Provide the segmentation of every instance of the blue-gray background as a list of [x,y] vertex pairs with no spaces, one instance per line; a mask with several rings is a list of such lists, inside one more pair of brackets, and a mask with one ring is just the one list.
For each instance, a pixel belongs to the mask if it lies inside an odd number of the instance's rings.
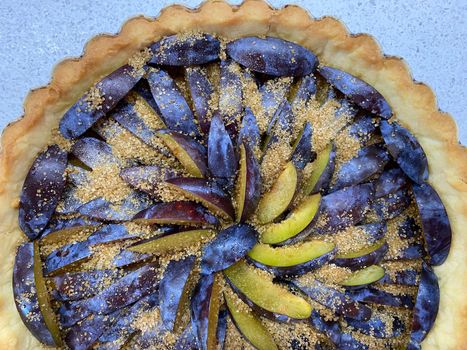
[[[467,0],[367,0],[320,0],[296,1],[270,0],[273,5],[279,7],[291,2],[306,8],[316,17],[331,15],[343,20],[352,33],[368,32],[377,38],[386,54],[405,57],[412,69],[414,78],[431,86],[437,94],[440,108],[454,116],[459,126],[461,143],[467,144],[467,120],[465,116],[467,109],[467,71],[465,62],[467,55]],[[22,102],[29,89],[47,84],[54,64],[65,57],[79,56],[86,41],[91,37],[101,32],[116,33],[127,18],[140,14],[156,16],[162,8],[170,4],[172,0],[0,0],[0,130],[8,123],[22,114]],[[190,6],[196,6],[200,1],[175,1]]]

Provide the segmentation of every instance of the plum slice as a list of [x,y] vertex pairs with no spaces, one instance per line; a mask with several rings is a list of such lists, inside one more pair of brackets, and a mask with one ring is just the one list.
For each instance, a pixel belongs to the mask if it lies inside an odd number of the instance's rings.
[[397,271],[393,274],[386,274],[378,283],[385,284],[396,284],[413,286],[417,286],[418,280],[419,272],[412,268],[408,268],[400,271]]
[[312,310],[311,305],[302,298],[292,293],[283,287],[273,283],[272,280],[262,274],[259,274],[243,260],[241,260],[224,271],[225,275],[233,288],[245,303],[262,315],[271,319],[284,322],[293,319],[305,319],[310,316]]
[[79,139],[73,146],[71,150],[72,154],[87,166],[92,169],[107,164],[118,164],[118,161],[114,155],[113,155],[111,146],[104,142],[92,137],[84,137],[86,138]]
[[62,343],[59,328],[49,301],[49,296],[43,275],[38,242],[23,243],[17,250],[13,272],[13,291],[15,304],[18,312],[22,320],[34,337],[47,346],[61,346]]
[[270,145],[275,144],[279,142],[284,142],[291,141],[290,138],[292,130],[292,126],[294,115],[290,103],[285,99],[279,106],[270,120],[261,147],[262,152],[266,152]]
[[234,264],[244,257],[248,252],[257,242],[257,232],[253,227],[247,224],[235,224],[219,232],[215,238],[204,246],[201,261],[201,273],[206,275],[223,270]]
[[218,226],[218,219],[211,214],[202,206],[192,202],[176,201],[174,202],[158,203],[136,214],[133,218],[134,221],[146,224],[171,224],[191,226]]
[[229,134],[233,136],[237,134],[237,124],[240,120],[243,109],[243,91],[241,75],[241,70],[237,63],[231,60],[222,60],[220,64],[219,100],[219,107],[218,111],[224,122]]
[[297,169],[303,170],[307,164],[315,160],[316,158],[316,153],[312,149],[312,127],[310,123],[306,122],[304,126],[292,147],[293,148],[292,155],[292,160],[294,164]]
[[82,215],[98,220],[107,221],[127,221],[132,219],[136,214],[149,207],[150,207],[153,202],[144,193],[136,192],[132,192],[121,201],[115,203],[108,201],[101,197],[92,200],[82,205],[78,208],[78,212]]
[[192,136],[198,136],[199,132],[194,120],[193,114],[188,104],[171,77],[164,70],[152,69],[149,73],[147,79],[149,83],[152,94],[167,127],[171,130],[177,131]]
[[210,107],[209,104],[213,96],[214,90],[212,85],[207,76],[206,68],[198,67],[188,67],[186,70],[186,78],[189,85],[191,96],[193,102],[195,114],[197,118],[199,127],[204,134],[207,135],[209,131],[209,127],[210,123],[208,119],[208,115],[210,111]]
[[71,218],[52,218],[46,228],[42,233],[40,240],[42,244],[49,244],[56,243],[61,241],[65,238],[72,235],[76,232],[83,231],[87,229],[95,227],[101,224],[101,222],[94,220],[86,218],[80,217],[75,217]]
[[392,110],[391,108],[383,96],[374,88],[367,83],[350,74],[335,68],[324,66],[319,68],[319,73],[333,86],[340,91],[351,101],[363,109],[380,116],[385,119],[389,119],[392,115]]
[[217,112],[212,118],[209,131],[208,144],[208,163],[210,172],[214,177],[225,178],[232,178],[236,175],[237,162],[232,141],[226,130],[223,121]]
[[391,155],[405,173],[410,179],[418,184],[422,184],[428,177],[428,164],[425,152],[417,140],[407,129],[402,127],[396,122],[388,123],[390,122],[382,120],[380,125],[380,129],[388,150]]
[[330,320],[325,320],[325,319],[318,310],[313,310],[310,319],[309,318],[310,323],[318,332],[323,333],[330,339],[332,343],[336,345],[336,346],[340,344],[341,334],[341,330],[338,322]]
[[292,103],[292,107],[295,108],[299,106],[304,106],[311,98],[311,97],[315,95],[317,91],[317,84],[316,79],[314,75],[310,74],[311,75],[304,76],[301,80],[299,85],[293,97]]
[[348,134],[358,140],[361,146],[365,146],[374,134],[377,128],[374,118],[371,114],[366,114],[356,118],[352,124],[348,126],[347,131],[348,129]]
[[294,197],[297,188],[298,176],[297,171],[293,163],[289,162],[282,171],[270,190],[263,195],[259,202],[256,214],[258,219],[261,224],[265,224],[271,222],[286,210],[290,205]]
[[180,191],[188,197],[200,202],[210,210],[215,213],[218,214],[227,219],[234,219],[235,213],[231,200],[227,194],[215,183],[204,179],[179,177],[177,178],[173,178],[166,180],[166,183]]
[[270,37],[265,38],[251,37],[244,37],[231,42],[227,44],[227,54],[240,64],[253,71],[275,76],[303,76],[309,74],[316,68],[318,61],[315,55],[310,51],[299,45],[282,39]]
[[330,287],[315,279],[310,279],[308,278],[304,280],[299,278],[291,281],[292,284],[311,298],[320,304],[332,310],[335,314],[361,320],[368,320],[372,313],[371,309],[364,305],[354,301],[349,298],[343,293],[336,289]]
[[350,291],[345,294],[355,301],[371,304],[384,305],[396,307],[402,307],[411,308],[415,305],[412,297],[408,295],[398,295],[387,292],[382,290],[369,287],[359,289]]
[[45,275],[58,274],[77,265],[78,265],[91,257],[93,253],[90,248],[90,244],[86,241],[80,241],[82,242],[71,243],[59,248],[51,253],[46,257],[44,265],[45,265],[44,272]]
[[133,266],[150,261],[151,261],[153,255],[135,252],[127,249],[123,249],[117,254],[113,257],[112,264],[115,268],[130,268]]
[[206,148],[193,139],[187,136],[177,132],[169,130],[159,130],[157,134],[164,142],[165,144],[184,167],[192,176],[199,177],[205,177],[208,173]]
[[324,189],[328,187],[334,172],[335,165],[336,149],[334,144],[328,144],[325,149],[318,154],[314,164],[313,170],[309,178],[305,182],[303,186],[303,192],[305,195],[317,193]]
[[301,275],[319,267],[331,260],[334,254],[335,244],[322,241],[312,240],[300,244],[274,248],[272,246],[264,244],[256,244],[248,254],[249,259],[253,261],[254,265],[270,272],[277,276],[286,276]]
[[65,188],[65,177],[64,173],[67,165],[67,153],[59,148],[57,145],[50,146],[35,159],[25,179],[20,196],[19,209],[19,225],[23,232],[32,240],[38,237],[45,228],[57,206]]
[[383,278],[385,274],[385,269],[377,265],[371,265],[364,268],[353,272],[347,277],[340,282],[341,285],[349,289],[357,289],[366,287],[370,284],[374,283]]
[[174,346],[174,350],[199,350],[198,342],[197,341],[196,336],[194,333],[192,324],[189,324],[185,329],[179,336]]
[[383,259],[387,252],[389,248],[387,242],[383,239],[369,246],[353,251],[347,253],[337,254],[333,262],[338,266],[347,267],[351,269],[356,269],[367,266],[373,265],[379,263]]
[[220,310],[218,318],[218,322],[216,334],[217,339],[220,350],[224,350],[225,346],[226,339],[227,333],[227,324],[228,312],[226,308],[222,307]]
[[141,299],[121,312],[118,319],[108,328],[102,333],[98,339],[99,343],[95,347],[99,350],[118,350],[138,331],[134,324],[138,317],[142,315],[143,313],[154,310],[159,304],[159,298],[158,293],[153,293]]
[[358,184],[363,182],[373,175],[381,172],[389,160],[389,156],[386,150],[381,145],[375,144],[376,145],[371,145],[361,149],[356,156],[340,166],[336,176],[336,178],[333,190],[349,186]]
[[278,349],[271,335],[261,322],[253,313],[251,310],[246,309],[246,306],[238,307],[241,302],[233,293],[224,293],[227,306],[232,320],[239,331],[245,338],[250,343],[257,349],[262,350],[271,350]]
[[413,185],[413,191],[420,216],[425,241],[428,253],[430,257],[430,264],[436,266],[442,264],[446,259],[449,253],[451,243],[452,233],[448,216],[445,208],[439,196],[432,186],[427,183],[420,185]]
[[239,171],[237,175],[236,192],[236,218],[237,222],[242,222],[248,219],[253,215],[260,200],[261,180],[260,168],[257,160],[252,150],[247,143],[240,145],[240,150]]
[[260,145],[261,140],[261,136],[257,120],[251,109],[248,106],[245,110],[240,130],[238,134],[238,139],[237,144],[239,145],[244,144],[249,146],[251,150],[256,150]]
[[311,232],[306,230],[313,222],[317,216],[319,210],[321,198],[321,194],[316,194],[304,198],[297,207],[294,208],[285,219],[277,223],[272,223],[264,226],[264,228],[261,234],[261,242],[269,244],[278,244],[294,238],[298,235],[303,238]]
[[326,219],[321,223],[315,227],[318,234],[319,233],[330,233],[335,232],[357,223],[361,222],[364,216],[369,209],[373,196],[373,185],[368,183],[347,187],[324,196],[321,201],[320,215]]
[[100,314],[107,315],[123,308],[158,290],[159,284],[157,265],[153,264],[149,264],[129,273],[105,289],[100,293],[88,299],[81,300],[71,303],[62,305],[59,310],[60,318],[61,322],[64,327],[69,327],[81,320],[92,314]]
[[159,185],[164,181],[168,179],[179,175],[177,171],[173,169],[170,169],[156,165],[150,165],[146,166],[136,166],[122,169],[120,172],[120,177],[131,186],[152,196],[157,198]]
[[161,40],[154,43],[150,46],[153,56],[149,62],[150,64],[173,66],[187,66],[204,64],[215,60],[218,58],[220,51],[220,43],[218,39],[208,34],[198,34],[187,36],[173,35],[165,37]]
[[404,332],[405,326],[402,320],[398,317],[385,314],[383,317],[383,315],[373,314],[369,320],[364,321],[352,319],[350,318],[346,319],[347,324],[352,328],[356,329],[362,333],[376,338],[391,338],[399,336]]
[[216,337],[219,312],[220,308],[222,290],[218,279],[220,276],[213,274],[209,275],[202,275],[196,287],[191,298],[191,320],[193,328],[197,337],[200,348],[204,350],[217,349],[217,341]]
[[384,197],[392,193],[394,193],[408,186],[408,179],[400,168],[393,168],[383,172],[380,177],[376,180],[375,185],[375,197],[378,198]]
[[110,224],[104,226],[91,234],[87,240],[88,243],[93,245],[113,242],[120,241],[137,238],[138,235],[129,232],[125,225],[121,224]]
[[266,119],[270,120],[276,112],[281,104],[284,102],[290,89],[291,83],[290,79],[285,80],[282,78],[277,78],[268,80],[260,86],[259,91],[261,95],[261,103]]
[[138,243],[128,248],[127,250],[142,253],[147,253],[151,254],[162,255],[168,252],[173,252],[182,251],[189,247],[198,243],[206,241],[214,236],[214,231],[206,229],[185,231],[171,234],[141,243]]
[[98,293],[100,291],[99,286],[104,285],[106,281],[115,281],[118,277],[118,272],[111,270],[89,270],[91,271],[71,272],[60,275],[53,278],[54,290],[52,294],[56,300],[63,301],[74,301],[91,297]]
[[186,288],[188,279],[194,266],[196,258],[192,255],[177,261],[175,260],[170,261],[166,268],[160,283],[159,288],[160,312],[162,322],[165,328],[171,331],[175,329],[180,322],[180,315],[183,304],[183,296],[187,294]]
[[85,133],[94,123],[105,115],[116,106],[119,101],[130,91],[143,76],[145,70],[137,70],[128,65],[124,65],[107,76],[97,83],[94,88],[89,91],[82,97],[65,113],[60,122],[59,129],[63,136],[69,139],[74,139]]
[[408,349],[419,349],[420,345],[432,327],[434,323],[439,309],[440,293],[437,277],[431,267],[425,263],[423,263],[419,287],[416,299],[412,322],[412,327]]
[[376,198],[372,206],[377,216],[382,220],[389,220],[398,216],[409,206],[412,200],[410,193],[407,188],[403,188],[398,190],[383,197]]

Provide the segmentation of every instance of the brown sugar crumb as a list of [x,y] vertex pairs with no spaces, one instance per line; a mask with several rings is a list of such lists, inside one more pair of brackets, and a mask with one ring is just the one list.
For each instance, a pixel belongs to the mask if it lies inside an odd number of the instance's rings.
[[115,268],[113,262],[115,257],[119,254],[122,249],[122,242],[114,242],[116,243],[102,244],[90,247],[93,254],[91,259],[83,263],[80,268],[86,270],[93,270],[95,269],[102,270]]
[[166,127],[162,119],[158,114],[148,103],[142,96],[135,92],[130,92],[128,96],[126,97],[126,101],[133,105],[134,108],[138,115],[144,122],[149,128],[156,130],[161,129]]
[[52,129],[51,139],[50,140],[49,145],[55,144],[59,146],[62,149],[68,152],[71,150],[72,145],[72,141],[68,139],[65,138],[60,132],[58,127],[56,127]]
[[290,158],[292,152],[292,148],[288,142],[280,142],[273,143],[267,150],[264,155],[260,168],[262,180],[263,191],[267,191],[273,184],[275,180],[283,169]]
[[321,267],[312,273],[313,277],[323,282],[328,284],[339,285],[340,282],[346,278],[349,277],[352,272],[349,268],[339,267],[333,264],[329,264]]
[[331,235],[327,235],[323,236],[323,239],[336,244],[337,252],[341,254],[357,250],[368,246],[372,244],[369,240],[367,235],[363,229],[357,226],[350,226],[336,233]]
[[263,133],[266,131],[269,123],[269,118],[267,118],[261,102],[261,95],[258,88],[257,84],[252,77],[248,69],[242,75],[242,80],[243,100],[244,106],[250,108],[255,116],[260,132]]
[[135,329],[137,329],[143,333],[150,331],[152,327],[153,328],[156,327],[161,321],[160,313],[158,308],[154,308],[154,309],[150,311],[144,312],[139,316],[141,317],[136,318],[132,325]]
[[97,111],[102,109],[102,106],[105,101],[104,95],[102,93],[98,87],[91,87],[85,96],[84,100],[87,104],[86,108],[85,106],[85,111],[88,112]]
[[[341,132],[337,135],[334,141],[336,148],[336,166],[338,166],[343,163],[344,163],[357,156],[358,153],[361,148],[360,141],[359,143],[358,139],[350,135],[347,127]],[[334,172],[336,173],[339,171],[337,170]]]
[[388,221],[387,224],[387,231],[385,237],[389,247],[388,253],[386,255],[386,259],[394,259],[398,258],[401,251],[409,246],[410,242],[411,241],[403,239],[399,236],[398,231],[401,222],[401,218],[400,216]]
[[94,168],[92,172],[89,175],[89,185],[77,187],[76,196],[84,202],[87,202],[96,198],[101,197],[110,202],[119,202],[128,196],[131,191],[130,187],[119,177],[120,169],[117,164],[106,164]]
[[142,50],[133,55],[128,61],[128,65],[130,65],[134,70],[133,74],[135,76],[143,74],[142,70],[147,63],[152,57],[152,53],[150,49],[146,48]]
[[317,332],[310,326],[308,322],[300,321],[302,322],[280,323],[264,318],[261,319],[261,320],[272,336],[279,349],[289,349],[291,350],[297,348],[312,348],[319,340]]

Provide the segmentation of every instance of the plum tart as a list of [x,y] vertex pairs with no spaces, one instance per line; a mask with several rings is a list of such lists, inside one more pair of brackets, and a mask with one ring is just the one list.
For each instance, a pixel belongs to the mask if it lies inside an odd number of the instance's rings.
[[252,0],[235,7],[220,1],[208,1],[195,11],[179,6],[167,7],[157,19],[139,17],[129,21],[117,36],[101,36],[89,43],[83,58],[61,62],[49,87],[32,92],[25,104],[25,117],[7,128],[2,137],[0,189],[3,245],[0,304],[0,349],[36,349],[44,346],[67,349],[296,349],[463,349],[467,308],[463,288],[467,284],[465,244],[460,231],[466,220],[466,150],[458,144],[453,119],[437,110],[431,90],[413,82],[402,60],[383,56],[370,36],[350,36],[339,22],[331,18],[313,19],[302,9],[290,5],[278,11],[261,1]]

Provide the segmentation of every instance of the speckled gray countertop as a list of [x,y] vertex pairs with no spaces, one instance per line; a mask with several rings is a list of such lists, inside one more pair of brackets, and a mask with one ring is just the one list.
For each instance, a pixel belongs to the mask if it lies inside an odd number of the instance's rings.
[[[323,0],[293,1],[269,0],[276,7],[289,3],[294,3],[306,8],[316,17],[331,15],[344,21],[352,33],[370,33],[376,37],[386,54],[404,57],[411,67],[415,79],[426,83],[434,89],[438,98],[440,108],[452,114],[458,123],[461,143],[467,144],[467,119],[465,115],[467,108],[467,71],[465,62],[467,55],[467,2],[463,0],[391,0],[346,1],[338,0]],[[66,57],[79,56],[86,41],[93,36],[101,32],[116,33],[127,18],[141,14],[156,16],[162,8],[174,2],[170,0],[100,0],[1,0],[0,5],[0,78],[1,82],[0,117],[0,129],[22,114],[22,101],[30,89],[47,84],[54,64]],[[195,7],[200,1],[185,0],[175,2]]]

